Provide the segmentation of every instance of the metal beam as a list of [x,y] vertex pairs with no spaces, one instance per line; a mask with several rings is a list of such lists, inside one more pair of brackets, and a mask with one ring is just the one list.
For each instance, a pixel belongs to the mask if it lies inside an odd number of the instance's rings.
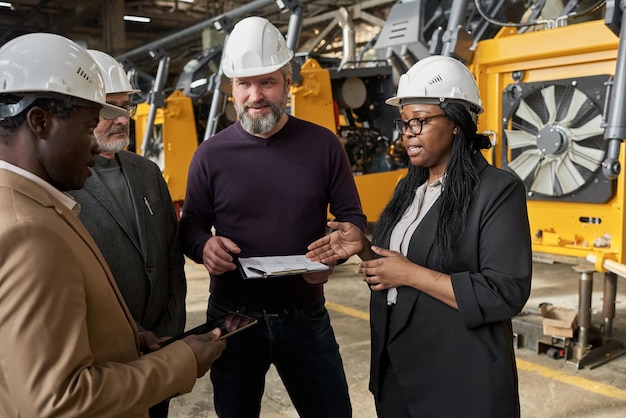
[[[397,0],[372,0],[368,1],[365,1],[355,6],[349,6],[345,7],[349,12],[351,16],[355,16],[355,9],[357,17],[360,11],[361,14],[365,10],[389,4],[395,3]],[[338,8],[337,10],[330,12],[324,13],[314,17],[308,18],[304,18],[302,27],[306,27],[327,21],[332,19],[336,17],[338,12]]]
[[24,25],[24,23],[34,16],[52,0],[41,0],[31,11],[21,18],[18,22],[13,25],[13,27],[6,31],[0,39],[0,45],[2,45],[12,38],[13,34]]
[[200,32],[205,29],[214,27],[214,22],[224,19],[234,20],[239,17],[253,13],[266,6],[274,4],[274,0],[256,0],[245,5],[216,17],[204,21],[177,32],[153,42],[147,44],[139,47],[117,56],[117,60],[127,60],[131,57],[148,52],[157,48],[163,47],[167,44]]

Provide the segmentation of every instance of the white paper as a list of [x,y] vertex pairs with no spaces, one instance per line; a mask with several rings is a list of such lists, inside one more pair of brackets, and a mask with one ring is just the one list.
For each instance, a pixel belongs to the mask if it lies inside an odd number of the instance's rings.
[[329,270],[329,266],[322,263],[309,260],[305,255],[291,255],[289,256],[276,256],[256,257],[240,258],[238,259],[243,271],[244,277],[249,278],[259,278],[297,274],[302,274],[310,272]]

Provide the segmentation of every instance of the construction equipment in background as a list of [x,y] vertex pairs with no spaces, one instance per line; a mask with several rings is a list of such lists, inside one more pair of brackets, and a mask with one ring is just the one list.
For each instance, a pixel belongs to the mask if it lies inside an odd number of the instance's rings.
[[[574,339],[559,344],[542,343],[542,333],[529,344],[565,350],[565,359],[583,368],[599,358],[605,361],[623,353],[623,344],[611,339],[612,320],[615,312],[616,274],[605,270],[607,260],[626,265],[626,185],[619,169],[626,164],[626,153],[622,141],[626,136],[626,44],[620,44],[625,1],[583,0],[536,0],[520,1],[484,0],[396,1],[380,33],[357,54],[350,13],[340,8],[334,21],[343,32],[343,53],[341,58],[326,57],[323,48],[296,54],[289,109],[293,115],[322,125],[337,133],[347,152],[368,221],[375,222],[400,178],[406,173],[407,163],[399,137],[392,130],[395,110],[383,102],[394,94],[397,77],[426,55],[438,54],[452,56],[464,62],[476,77],[485,109],[478,122],[479,130],[492,138],[493,148],[484,154],[491,163],[519,176],[526,188],[533,249],[537,260],[576,263],[589,257],[596,260],[594,268],[582,267],[579,312],[583,324]],[[221,82],[218,53],[195,70],[165,101],[165,108],[155,114],[163,145],[140,147],[162,157],[162,168],[175,200],[184,198],[184,188],[178,190],[175,176],[186,182],[187,167],[197,143],[236,119],[229,107],[228,83]],[[605,272],[604,329],[591,328],[590,271]],[[212,80],[200,95],[195,96],[191,85],[201,79]],[[302,16],[299,9],[290,28],[292,42]],[[136,118],[138,127],[149,113],[140,110]],[[523,320],[514,320],[514,328],[519,327]],[[204,67],[208,74],[197,75]]]
[[[619,39],[626,25],[621,25],[623,3],[571,1],[564,5],[560,2],[551,2],[551,6],[562,4],[551,15],[540,8],[533,10],[531,18],[524,24],[514,25],[502,22],[502,28],[494,38],[478,42],[468,64],[477,79],[486,110],[479,121],[480,129],[493,135],[495,146],[490,156],[493,164],[517,175],[525,183],[534,254],[537,260],[570,262],[581,278],[577,315],[578,321],[572,336],[557,338],[542,333],[530,339],[533,327],[532,314],[513,319],[514,332],[527,342],[522,344],[541,353],[551,348],[564,349],[564,360],[579,367],[595,367],[625,354],[623,343],[612,339],[612,322],[615,315],[617,276],[603,267],[607,259],[624,264],[625,254],[626,201],[624,176],[619,174],[619,167],[625,163],[626,155],[622,141],[626,135],[624,124],[626,54]],[[602,314],[604,322],[600,327],[593,326],[591,300],[594,271],[604,272],[604,288]],[[588,255],[596,261],[594,267],[581,263]],[[486,19],[496,21],[482,10]],[[549,3],[537,2],[540,7]]]
[[[187,175],[186,170],[198,145],[196,126],[196,117],[191,99],[183,94],[182,91],[175,91],[165,99],[164,106],[156,109],[153,117],[150,112],[151,108],[146,104],[140,104],[134,117],[136,137],[136,151],[158,164],[161,170],[177,212],[180,213],[186,192]],[[151,126],[151,130],[147,136],[148,140],[144,142],[142,138],[146,137],[146,126]],[[152,125],[146,122],[152,117]]]
[[[383,102],[394,93],[396,78],[418,60],[433,53],[453,56],[465,62],[476,76],[487,111],[479,118],[479,129],[493,137],[494,147],[487,156],[495,165],[513,172],[523,180],[528,190],[528,205],[535,252],[553,257],[584,258],[589,250],[624,263],[625,195],[622,175],[610,179],[603,175],[602,163],[607,152],[607,144],[603,137],[607,114],[608,88],[615,73],[619,38],[597,14],[617,6],[611,1],[602,9],[603,1],[519,1],[459,0],[447,1],[417,0],[395,3],[379,35],[360,52],[356,51],[350,14],[344,9],[338,9],[336,21],[344,34],[342,59],[323,56],[323,50],[296,54],[290,110],[294,116],[321,124],[337,133],[349,156],[368,220],[374,223],[407,166],[401,142],[392,129],[395,110]],[[220,51],[198,57],[198,64],[172,96],[172,104],[189,98],[194,110],[194,120],[186,113],[163,111],[163,169],[167,179],[185,178],[188,165],[180,160],[167,161],[167,153],[182,148],[188,157],[197,145],[190,138],[206,139],[209,128],[217,130],[236,119],[228,102],[228,83],[214,81],[219,69]],[[619,23],[616,12],[610,11],[613,27]],[[375,53],[374,58],[364,59],[368,47]],[[179,123],[182,128],[172,131],[166,125]],[[185,196],[172,185],[174,198]],[[209,80],[205,87],[197,87],[199,80]],[[189,120],[167,122],[172,118],[185,117]]]
[[[547,2],[537,1],[527,13],[520,9],[504,10],[504,2],[493,2],[486,9],[480,0],[455,0],[446,11],[429,15],[428,1],[400,2],[395,5],[377,41],[377,54],[398,73],[402,73],[425,55],[435,53],[452,56],[466,63],[476,77],[486,110],[479,118],[479,130],[491,136],[494,147],[486,155],[492,163],[519,176],[526,186],[534,255],[546,260],[576,262],[593,253],[599,260],[594,269],[605,273],[604,326],[602,330],[590,326],[591,297],[589,268],[581,268],[581,289],[578,315],[583,325],[578,328],[577,340],[564,346],[564,358],[579,367],[594,366],[624,353],[622,342],[611,340],[611,325],[615,310],[616,275],[605,271],[601,260],[612,259],[624,264],[625,253],[626,203],[624,176],[617,175],[626,158],[623,147],[626,92],[622,91],[626,76],[623,52],[619,58],[621,19],[615,4],[607,4],[606,20],[597,18],[604,2],[570,1],[560,9],[556,1],[544,10]],[[388,119],[377,105],[376,91],[384,91],[385,81],[392,72],[383,65],[376,69],[376,82],[367,84],[364,74],[345,72],[344,62],[333,65],[322,64],[333,81],[332,97],[347,117],[337,124],[338,135],[342,138],[355,168],[363,167],[366,174],[354,179],[370,179],[368,162],[355,164],[369,142],[355,134],[365,126],[370,134],[378,132],[385,138],[381,123]],[[369,182],[361,183],[359,191],[364,199],[377,194],[386,202],[395,182],[392,177],[376,191]],[[435,18],[448,23],[432,31],[432,41],[427,53],[418,34]],[[341,102],[341,83],[353,76],[362,82],[350,86],[352,101],[345,106]],[[517,15],[523,23],[511,24],[499,17]],[[360,61],[353,68],[377,68],[374,64]],[[357,143],[356,153],[350,153],[350,139]],[[319,70],[307,61],[302,69]],[[398,145],[389,133],[387,144]],[[320,99],[328,87],[318,89]],[[474,32],[486,38],[478,40],[473,37]],[[305,73],[302,85],[309,84]],[[321,73],[311,79],[322,80]],[[306,112],[297,115],[306,119]],[[313,96],[307,88],[307,97]]]
[[[624,230],[626,218],[623,176],[605,177],[601,166],[607,155],[607,142],[603,139],[610,106],[618,107],[623,99],[609,100],[617,65],[619,38],[597,15],[569,10],[549,19],[536,20],[533,30],[520,33],[517,27],[505,26],[494,38],[478,42],[469,65],[477,80],[485,105],[485,111],[480,120],[480,129],[495,134],[494,152],[490,156],[494,164],[514,173],[524,182],[527,191],[529,216],[533,238],[533,250],[540,254],[584,259],[589,251],[624,262]],[[597,2],[586,10],[593,12]],[[576,17],[578,23],[567,24]],[[620,161],[625,157],[622,149]]]

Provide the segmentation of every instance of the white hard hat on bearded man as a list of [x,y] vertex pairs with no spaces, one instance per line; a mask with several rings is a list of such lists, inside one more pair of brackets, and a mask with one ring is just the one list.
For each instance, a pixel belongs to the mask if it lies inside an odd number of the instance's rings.
[[129,81],[122,64],[110,55],[98,50],[89,49],[87,51],[98,64],[104,82],[106,93],[109,94],[123,93],[132,94],[140,92],[142,90],[134,89]]
[[228,37],[223,55],[222,68],[225,75],[230,78],[239,77],[237,78],[262,75],[271,73],[281,68],[293,59],[293,51],[289,50],[285,38],[276,27],[265,18],[255,16],[244,19],[237,23]]

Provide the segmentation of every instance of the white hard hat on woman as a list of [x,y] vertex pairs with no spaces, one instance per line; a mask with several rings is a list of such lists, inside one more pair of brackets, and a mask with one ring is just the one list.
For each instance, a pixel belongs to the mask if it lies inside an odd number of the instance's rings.
[[89,49],[87,51],[98,64],[104,82],[106,93],[111,94],[123,93],[132,94],[140,92],[140,90],[133,88],[129,81],[126,73],[122,65],[113,57],[101,51]]
[[425,103],[441,105],[447,102],[455,102],[463,104],[469,112],[475,115],[483,112],[483,108],[475,78],[465,65],[455,58],[444,56],[429,56],[419,61],[400,77],[396,96],[386,100],[387,104],[400,107],[413,103]]
[[278,29],[265,18],[254,16],[243,19],[237,23],[228,37],[223,55],[222,68],[225,75],[230,78],[249,77],[272,73],[291,61],[293,53],[288,47],[285,39]]
[[32,33],[15,38],[0,47],[0,94],[14,94],[22,97],[17,103],[1,105],[0,110],[0,120],[18,115],[38,98],[42,97],[78,99],[77,105],[94,105],[101,106],[101,116],[110,119],[125,115],[126,111],[121,108],[107,104],[103,79],[96,63],[86,50],[71,40],[56,34],[44,33]]

